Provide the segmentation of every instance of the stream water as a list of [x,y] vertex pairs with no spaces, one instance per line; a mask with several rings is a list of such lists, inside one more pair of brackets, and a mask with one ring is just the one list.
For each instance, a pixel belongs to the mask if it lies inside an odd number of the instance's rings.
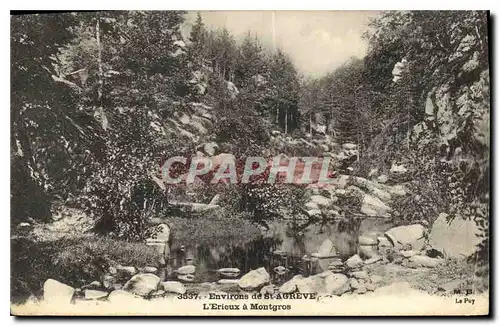
[[[168,279],[175,279],[175,275],[172,271],[183,265],[192,264],[196,266],[193,283],[215,282],[222,277],[216,271],[221,268],[237,268],[241,270],[240,277],[250,270],[264,266],[271,276],[273,283],[279,284],[298,274],[306,276],[326,270],[328,265],[334,260],[339,258],[344,260],[357,252],[357,237],[366,232],[384,232],[393,226],[391,222],[383,219],[365,219],[349,223],[333,222],[322,225],[311,225],[302,229],[294,227],[292,221],[275,221],[270,224],[268,230],[248,243],[243,245],[234,243],[221,243],[215,246],[211,246],[201,243],[192,243],[172,251],[169,266],[170,271]],[[337,252],[337,257],[321,259],[311,259],[311,254],[317,252],[321,245],[327,238],[332,242]],[[283,266],[280,270],[274,270],[279,266]]]

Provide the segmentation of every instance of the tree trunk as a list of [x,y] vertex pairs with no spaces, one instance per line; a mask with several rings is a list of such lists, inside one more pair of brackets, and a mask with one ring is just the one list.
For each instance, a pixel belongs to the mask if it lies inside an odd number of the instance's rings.
[[287,134],[288,126],[288,108],[285,108],[285,134]]
[[97,16],[96,29],[96,39],[98,50],[98,56],[97,61],[98,59],[98,88],[97,92],[98,97],[97,99],[99,107],[102,107],[103,82],[103,78],[102,57],[101,45],[100,36],[100,18],[101,17]]
[[311,135],[312,137],[312,110],[309,115],[309,132]]
[[103,94],[103,86],[104,82],[103,78],[102,55],[101,43],[100,36],[100,18],[98,14],[96,25],[96,39],[98,50],[98,85],[97,96],[98,110],[101,120],[102,127],[105,131],[108,126],[108,121],[106,115],[104,111],[102,100]]

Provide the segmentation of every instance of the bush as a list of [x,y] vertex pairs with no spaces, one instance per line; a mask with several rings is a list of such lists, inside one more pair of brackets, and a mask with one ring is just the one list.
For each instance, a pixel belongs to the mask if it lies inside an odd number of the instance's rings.
[[100,278],[108,269],[109,265],[120,264],[141,267],[155,265],[156,255],[154,249],[142,243],[133,243],[96,236],[89,236],[70,240],[65,238],[54,241],[42,242],[35,242],[27,238],[19,238],[11,240],[11,297],[14,302],[27,298],[30,294],[41,295],[43,284],[48,278],[52,278],[74,287],[80,287]]

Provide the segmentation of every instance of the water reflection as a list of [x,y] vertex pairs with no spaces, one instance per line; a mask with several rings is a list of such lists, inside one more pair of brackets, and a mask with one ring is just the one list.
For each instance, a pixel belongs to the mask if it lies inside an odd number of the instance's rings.
[[[265,233],[250,242],[245,244],[235,243],[222,243],[216,246],[200,243],[184,244],[177,248],[173,248],[170,259],[168,279],[176,279],[175,270],[182,266],[192,264],[196,266],[196,270],[193,282],[213,282],[225,277],[216,272],[221,268],[237,268],[241,270],[240,277],[250,270],[263,267],[268,271],[274,284],[279,284],[298,274],[305,276],[327,270],[340,259],[344,260],[357,252],[357,236],[368,229],[387,229],[387,223],[379,220],[364,226],[360,223],[349,225],[341,222],[319,225],[310,225],[305,228],[300,229],[288,221],[273,222]],[[326,240],[331,241],[337,253],[336,257],[320,259],[311,256],[311,254],[316,253]]]

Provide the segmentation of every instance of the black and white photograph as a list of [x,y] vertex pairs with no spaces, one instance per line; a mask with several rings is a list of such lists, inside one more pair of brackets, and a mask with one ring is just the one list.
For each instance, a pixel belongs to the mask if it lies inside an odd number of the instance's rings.
[[482,316],[490,314],[490,134],[491,17],[488,11],[454,10],[365,11],[317,10],[304,11],[96,10],[92,11],[10,12],[10,314],[16,316]]

